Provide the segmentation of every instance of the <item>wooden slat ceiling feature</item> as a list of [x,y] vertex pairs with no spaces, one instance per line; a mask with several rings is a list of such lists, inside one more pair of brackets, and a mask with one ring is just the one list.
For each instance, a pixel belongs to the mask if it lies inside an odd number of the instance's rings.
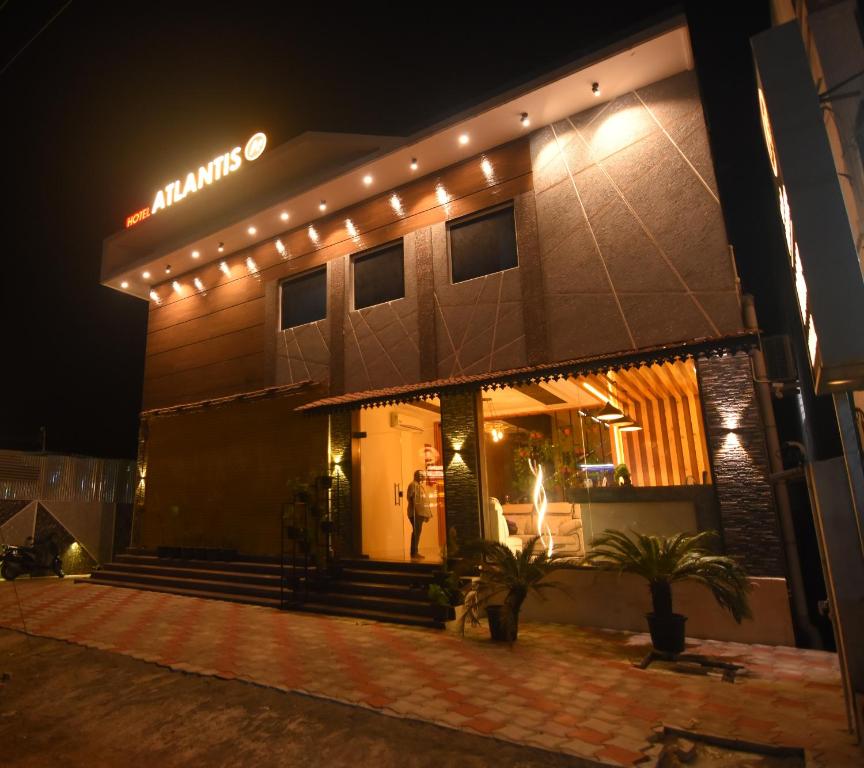
[[565,379],[558,379],[542,383],[542,386],[551,392],[556,394],[569,403],[571,407],[593,408],[602,404],[593,394],[588,392],[581,386],[580,377],[573,377],[571,376]]

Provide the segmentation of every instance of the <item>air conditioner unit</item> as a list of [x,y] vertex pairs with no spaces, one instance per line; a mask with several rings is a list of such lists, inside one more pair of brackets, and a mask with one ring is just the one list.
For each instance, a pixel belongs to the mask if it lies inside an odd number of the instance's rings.
[[424,431],[421,422],[403,413],[396,411],[391,411],[390,416],[390,424],[391,428],[410,432],[421,433]]

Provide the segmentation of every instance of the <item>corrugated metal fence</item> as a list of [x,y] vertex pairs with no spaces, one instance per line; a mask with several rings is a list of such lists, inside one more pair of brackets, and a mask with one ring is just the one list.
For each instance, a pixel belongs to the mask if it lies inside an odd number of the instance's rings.
[[56,454],[31,453],[0,450],[0,499],[41,500],[116,503],[131,503],[134,498],[136,475],[134,461],[86,457]]

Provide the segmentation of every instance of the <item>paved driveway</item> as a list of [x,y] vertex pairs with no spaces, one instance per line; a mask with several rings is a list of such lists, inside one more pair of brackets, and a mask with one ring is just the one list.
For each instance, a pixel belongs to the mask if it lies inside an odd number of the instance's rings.
[[54,580],[22,580],[0,584],[0,626],[116,652],[179,670],[228,679],[239,679],[278,689],[299,692],[518,743],[621,765],[632,765],[644,757],[652,727],[660,722],[747,741],[805,747],[810,765],[862,766],[864,756],[847,735],[836,656],[827,653],[753,645],[701,642],[690,649],[746,664],[747,674],[732,685],[712,676],[685,674],[669,665],[655,665],[643,672],[631,664],[647,651],[647,636],[547,624],[524,624],[513,647],[493,645],[481,631],[462,638],[450,633],[272,610],[253,606]]

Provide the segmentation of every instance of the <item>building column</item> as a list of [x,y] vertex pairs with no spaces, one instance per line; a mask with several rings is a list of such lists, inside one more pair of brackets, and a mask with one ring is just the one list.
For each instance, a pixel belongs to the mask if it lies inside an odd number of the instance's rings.
[[332,478],[331,497],[331,514],[336,528],[336,538],[334,546],[338,555],[353,555],[359,547],[355,547],[355,534],[352,507],[352,417],[351,411],[340,411],[329,415],[329,471]]
[[714,482],[719,504],[725,552],[739,560],[751,576],[785,576],[784,557],[772,489],[770,484],[768,457],[762,423],[755,392],[749,356],[744,351],[732,355],[696,360],[696,367],[705,419],[706,435]]
[[483,496],[481,478],[482,450],[482,412],[480,391],[462,391],[440,396],[446,518],[449,546],[454,532],[457,546],[482,537],[481,521]]

